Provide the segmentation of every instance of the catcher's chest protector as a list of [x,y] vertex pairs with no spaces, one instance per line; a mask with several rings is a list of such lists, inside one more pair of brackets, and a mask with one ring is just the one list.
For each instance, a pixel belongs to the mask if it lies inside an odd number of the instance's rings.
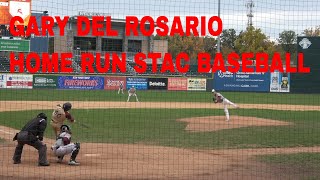
[[64,145],[63,140],[63,138],[68,138],[71,142],[71,135],[69,133],[65,132],[64,132],[59,135],[59,139],[56,141],[55,145],[56,149],[54,149],[54,154],[57,156],[61,156],[66,155],[72,153],[76,148],[77,150],[77,148],[76,144],[72,143]]

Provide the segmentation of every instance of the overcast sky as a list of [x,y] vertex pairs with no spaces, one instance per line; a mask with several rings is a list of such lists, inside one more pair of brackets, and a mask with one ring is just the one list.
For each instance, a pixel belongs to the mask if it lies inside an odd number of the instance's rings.
[[[32,0],[32,10],[48,10],[50,15],[69,16],[77,15],[79,11],[110,13],[113,18],[124,18],[129,15],[141,16],[150,15],[154,17],[164,15],[168,17],[193,15],[198,16],[213,16],[218,15],[218,0],[89,0]],[[297,34],[301,34],[304,29],[320,25],[320,0],[254,0],[255,7],[253,9],[253,25],[261,29],[265,34],[273,39],[278,38],[280,32],[284,30],[294,30]],[[237,29],[237,33],[246,28],[247,22],[247,11],[245,5],[247,1],[243,0],[221,0],[220,12],[223,23],[224,29],[231,28]]]

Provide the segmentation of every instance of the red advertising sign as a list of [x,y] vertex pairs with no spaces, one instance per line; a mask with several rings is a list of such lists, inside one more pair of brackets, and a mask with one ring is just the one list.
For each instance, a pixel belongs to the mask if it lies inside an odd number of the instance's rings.
[[120,86],[121,82],[123,86],[123,89],[126,89],[126,77],[116,77],[108,76],[106,77],[105,78],[105,84],[104,89],[109,90],[118,90]]
[[13,74],[7,74],[6,83],[6,88],[10,88],[17,89],[23,88],[32,89],[33,87],[33,75],[29,75]]
[[168,90],[187,90],[187,78],[168,78]]

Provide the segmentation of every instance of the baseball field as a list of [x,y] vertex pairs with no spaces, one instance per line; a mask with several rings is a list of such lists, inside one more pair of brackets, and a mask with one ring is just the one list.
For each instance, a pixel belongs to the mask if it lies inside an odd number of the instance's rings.
[[[239,105],[239,109],[229,108],[231,121],[226,122],[222,105],[213,103],[211,93],[207,92],[153,91],[137,91],[139,102],[135,102],[134,98],[127,102],[127,94],[117,94],[117,91],[56,90],[40,90],[2,89],[0,93],[0,154],[1,158],[0,179],[147,179],[317,179],[320,175],[319,171],[320,157],[320,94],[294,94],[231,92],[222,92],[225,97]],[[58,163],[48,147],[48,158],[51,164],[49,167],[37,167],[37,161],[38,155],[35,149],[25,145],[21,164],[13,165],[12,158],[16,143],[12,141],[14,134],[39,112],[44,112],[50,116],[56,104],[69,101],[73,104],[71,112],[76,119],[76,123],[68,123],[72,129],[72,141],[81,143],[81,148],[77,160],[82,164],[78,166],[67,166],[68,156],[63,165]],[[54,133],[48,124],[44,141],[50,148],[54,141]]]

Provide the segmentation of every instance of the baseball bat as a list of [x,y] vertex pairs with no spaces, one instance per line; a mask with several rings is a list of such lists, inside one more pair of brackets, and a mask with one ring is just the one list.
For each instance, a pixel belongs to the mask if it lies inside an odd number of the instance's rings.
[[89,128],[90,128],[87,124],[79,122],[80,121],[75,121],[74,124],[75,124],[88,129]]

